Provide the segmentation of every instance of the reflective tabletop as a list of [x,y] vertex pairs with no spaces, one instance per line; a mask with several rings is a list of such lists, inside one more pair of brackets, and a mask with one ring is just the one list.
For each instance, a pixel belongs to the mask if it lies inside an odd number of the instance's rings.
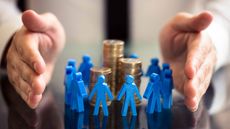
[[103,113],[101,111],[99,116],[92,116],[93,107],[89,105],[88,101],[85,101],[85,112],[79,113],[70,110],[68,106],[59,105],[54,96],[64,97],[65,96],[55,95],[48,87],[46,90],[42,100],[38,108],[34,109],[30,109],[17,94],[5,76],[1,81],[2,92],[5,100],[1,100],[1,112],[0,125],[1,129],[64,129],[77,129],[81,128],[100,129],[136,129],[134,128],[143,129],[207,129],[211,128],[212,124],[211,117],[209,115],[203,102],[200,105],[197,112],[193,113],[191,112],[185,107],[183,97],[174,94],[173,106],[171,110],[164,110],[160,113],[148,114],[145,112],[146,102],[144,102],[139,106],[137,108],[138,115],[135,117],[129,113],[127,117],[121,117],[121,111],[122,103],[117,101],[113,101],[109,107],[109,113],[110,113],[108,117],[103,117]]

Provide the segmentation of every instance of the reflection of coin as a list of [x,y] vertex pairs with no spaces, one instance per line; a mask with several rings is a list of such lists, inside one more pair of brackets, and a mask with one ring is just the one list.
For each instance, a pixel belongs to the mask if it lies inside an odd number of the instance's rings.
[[[90,75],[90,79],[89,90],[91,92],[96,83],[98,78],[100,75],[104,75],[105,77],[105,81],[112,91],[114,89],[111,89],[112,82],[111,77],[111,70],[110,68],[102,67],[93,67],[89,70],[91,71]],[[91,102],[90,103],[91,105],[95,105],[96,99],[96,95],[93,96],[95,97],[93,97]],[[111,103],[108,98],[106,98],[107,100],[107,105],[110,105]]]

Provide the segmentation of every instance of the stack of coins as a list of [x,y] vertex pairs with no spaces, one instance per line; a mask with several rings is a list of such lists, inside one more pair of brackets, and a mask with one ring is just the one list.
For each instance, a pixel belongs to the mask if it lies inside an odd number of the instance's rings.
[[114,96],[115,94],[116,96],[116,87],[115,89],[117,80],[116,78],[118,69],[118,63],[119,59],[123,57],[124,55],[124,42],[120,40],[104,40],[103,45],[103,66],[106,67],[111,68],[112,74],[111,78],[112,80],[111,86],[111,90]]
[[[89,70],[91,71],[90,75],[90,79],[89,90],[91,92],[96,83],[98,78],[100,75],[104,75],[105,77],[105,81],[110,88],[111,89],[112,80],[111,79],[111,68],[101,67],[93,67]],[[96,101],[96,95],[93,96],[95,97],[93,97],[91,102],[89,103],[94,106]],[[110,105],[111,104],[111,100],[110,102],[107,96],[107,105]]]
[[[136,85],[138,88],[139,90],[140,88],[142,72],[142,61],[140,59],[128,58],[122,58],[120,59],[119,60],[118,75],[117,77],[118,81],[116,89],[117,92],[119,92],[119,91],[124,83],[125,83],[125,76],[128,75],[132,75],[134,77],[134,81]],[[136,104],[140,104],[142,102],[138,100],[137,96],[135,96]]]

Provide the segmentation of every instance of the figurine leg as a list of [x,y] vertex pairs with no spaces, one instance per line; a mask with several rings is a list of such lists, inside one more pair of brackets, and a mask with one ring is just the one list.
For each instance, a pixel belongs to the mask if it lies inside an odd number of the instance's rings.
[[156,101],[157,105],[156,104],[157,108],[156,107],[157,110],[155,111],[160,112],[161,112],[161,104],[160,97],[159,95],[157,99],[156,97]]
[[152,95],[151,100],[148,101],[150,101],[147,106],[147,113],[152,114],[153,113],[155,109],[156,97],[157,96],[153,96]]
[[170,103],[170,108],[173,104],[173,101],[172,94],[170,94],[170,99],[169,97]]
[[163,95],[163,107],[164,109],[168,109],[169,100],[167,96],[168,95]]
[[137,116],[136,108],[135,101],[134,99],[129,100],[131,101],[131,108],[132,114],[133,116]]
[[84,108],[83,97],[79,96],[78,97],[78,102],[76,103],[78,103],[77,107],[78,105],[77,112],[84,112]]
[[77,105],[75,99],[72,99],[71,106],[71,110],[76,110],[77,109]]
[[129,103],[129,101],[125,100],[123,103],[122,109],[122,113],[121,111],[122,116],[126,116],[127,114],[128,107]]
[[104,115],[104,116],[108,116],[108,109],[106,101],[107,100],[103,101],[102,102],[102,107]]
[[100,104],[100,100],[98,99],[97,98],[94,110],[93,115],[98,115]]

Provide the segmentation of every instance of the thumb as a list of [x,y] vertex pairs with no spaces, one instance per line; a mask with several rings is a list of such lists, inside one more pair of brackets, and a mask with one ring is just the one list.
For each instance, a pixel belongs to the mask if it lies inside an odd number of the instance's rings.
[[186,13],[180,13],[174,18],[172,23],[174,28],[180,31],[181,31],[198,32],[203,30],[207,28],[212,21],[213,17],[213,16],[210,12],[206,11],[203,12],[197,15],[193,15]]
[[53,15],[49,13],[44,14],[40,15],[35,12],[36,11],[30,10],[26,10],[28,11],[23,12],[22,16],[22,20],[24,25],[28,30],[38,32],[46,32],[50,30],[55,29],[54,26],[56,23],[55,24],[56,19],[57,18]]

